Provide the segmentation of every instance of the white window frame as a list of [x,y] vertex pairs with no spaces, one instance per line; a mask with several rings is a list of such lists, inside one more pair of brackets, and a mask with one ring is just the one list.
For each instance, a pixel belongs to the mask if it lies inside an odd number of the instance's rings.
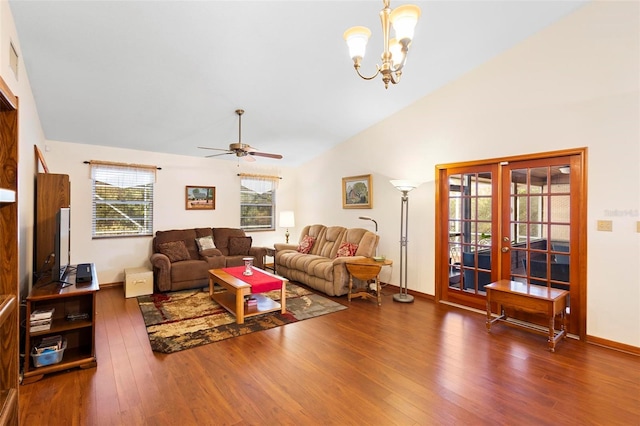
[[[92,239],[102,238],[141,236],[153,236],[153,209],[154,187],[156,172],[156,166],[131,165],[91,161],[92,192]],[[136,206],[141,207],[141,214],[133,215],[131,209]],[[109,229],[103,225],[110,219],[113,226]],[[101,218],[101,210],[113,215],[108,218],[104,214]]]
[[[240,187],[240,228],[246,231],[270,231],[275,230],[276,192],[279,180],[278,176],[248,175],[239,174],[241,178]],[[249,216],[247,210],[256,207],[262,210],[269,210],[268,216]],[[266,196],[270,193],[270,197]]]

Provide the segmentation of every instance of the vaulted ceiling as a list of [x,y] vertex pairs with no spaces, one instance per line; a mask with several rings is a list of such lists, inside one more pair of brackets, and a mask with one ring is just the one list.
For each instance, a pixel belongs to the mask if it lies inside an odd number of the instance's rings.
[[[283,161],[259,157],[258,162],[297,166],[402,109],[513,46],[581,6],[585,1],[412,1],[423,9],[401,83],[386,90],[380,78],[367,82],[356,75],[341,34],[354,24],[368,26],[373,32],[361,70],[372,75],[383,48],[378,13],[383,6],[382,1],[62,1],[9,0],[19,38],[19,54],[23,57],[46,139],[203,157],[212,153],[196,148],[200,146],[223,148],[238,141],[238,107],[246,111],[242,118],[242,141],[262,151],[284,154]],[[408,2],[392,2],[391,8]]]

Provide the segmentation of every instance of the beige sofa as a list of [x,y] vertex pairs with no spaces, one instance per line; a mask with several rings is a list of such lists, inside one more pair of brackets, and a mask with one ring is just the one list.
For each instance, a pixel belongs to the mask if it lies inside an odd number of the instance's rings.
[[[243,257],[252,257],[254,266],[262,268],[266,251],[265,247],[253,247],[250,240],[242,229],[232,228],[193,228],[186,229],[163,231],[157,231],[153,241],[153,253],[150,260],[153,267],[155,291],[165,292],[191,288],[202,287],[208,285],[208,269],[210,269],[244,265]],[[196,239],[210,237],[215,247],[201,250]]]
[[[276,273],[289,279],[306,285],[330,296],[340,296],[348,293],[349,274],[346,269],[345,263],[351,260],[374,256],[379,240],[379,236],[373,232],[360,228],[353,228],[349,229],[338,226],[326,226],[318,224],[303,227],[299,241],[301,243],[306,235],[314,237],[315,241],[309,253],[304,254],[297,251],[298,245],[278,243],[274,245],[276,250],[275,259]],[[344,257],[336,257],[339,248],[343,242],[357,244],[357,249],[354,256]]]

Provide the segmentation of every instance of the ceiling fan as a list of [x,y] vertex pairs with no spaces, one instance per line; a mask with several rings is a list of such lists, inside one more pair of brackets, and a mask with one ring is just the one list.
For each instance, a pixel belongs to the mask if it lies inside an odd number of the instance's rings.
[[239,118],[239,134],[237,143],[231,143],[228,149],[213,148],[207,147],[197,147],[200,149],[204,149],[220,151],[224,151],[223,153],[217,154],[207,155],[206,158],[231,154],[235,154],[237,157],[241,157],[248,161],[255,161],[254,156],[259,156],[277,159],[281,159],[284,157],[279,154],[275,154],[260,152],[248,144],[241,143],[241,118],[245,111],[241,109],[235,111]]

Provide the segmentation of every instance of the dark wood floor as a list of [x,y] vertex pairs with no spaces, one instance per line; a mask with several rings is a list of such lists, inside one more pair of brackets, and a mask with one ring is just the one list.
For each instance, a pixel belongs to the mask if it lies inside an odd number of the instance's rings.
[[[247,424],[346,425],[528,425],[640,425],[640,357],[572,340],[560,341],[556,353],[547,352],[546,336],[498,324],[487,334],[483,315],[420,299],[412,304],[393,303],[388,287],[381,308],[370,301],[356,300],[344,311],[168,355],[156,354],[151,351],[136,299],[125,299],[120,286],[98,292],[97,350],[98,368],[48,375],[39,382],[20,386],[20,417],[22,425],[243,425]],[[348,305],[345,297],[336,300]]]

